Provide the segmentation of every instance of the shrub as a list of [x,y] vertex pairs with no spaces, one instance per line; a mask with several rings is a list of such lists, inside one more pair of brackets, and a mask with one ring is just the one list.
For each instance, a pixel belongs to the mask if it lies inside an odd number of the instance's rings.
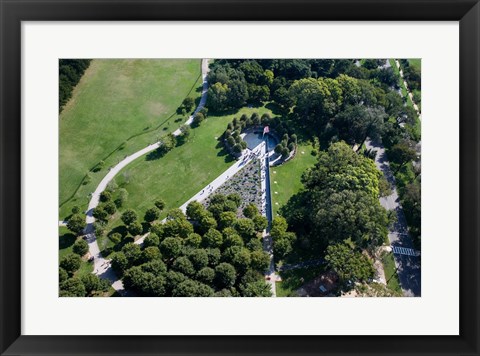
[[110,241],[114,243],[115,245],[119,243],[122,239],[122,235],[119,233],[113,233],[109,235],[109,237]]
[[155,201],[154,204],[161,212],[165,207],[165,202],[161,199],[159,199]]

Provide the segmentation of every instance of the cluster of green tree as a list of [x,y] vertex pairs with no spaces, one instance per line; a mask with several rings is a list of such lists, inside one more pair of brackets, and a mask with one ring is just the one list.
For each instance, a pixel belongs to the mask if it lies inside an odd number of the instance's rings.
[[[390,88],[397,81],[391,68],[377,67],[382,61],[366,60],[361,67],[356,66],[352,60],[221,60],[214,62],[211,80],[223,80],[222,84],[228,85],[228,75],[217,75],[213,73],[241,72],[243,68],[257,68],[256,75],[249,74],[242,77],[263,81],[261,73],[268,70],[274,74],[271,84],[272,100],[284,109],[287,117],[278,119],[282,126],[292,127],[299,128],[313,136],[320,136],[322,144],[342,140],[352,145],[357,144],[361,146],[367,137],[375,138],[381,136],[383,132],[393,126],[403,123],[414,125],[416,117],[414,110],[405,106],[401,96]],[[388,73],[388,80],[379,78],[380,74]],[[237,107],[246,104],[243,100]],[[282,128],[274,128],[280,133]],[[243,75],[237,74],[236,80]],[[387,121],[391,116],[394,121]]]
[[186,217],[179,208],[169,212],[166,222],[153,224],[142,246],[131,243],[125,244],[120,251],[115,253],[112,258],[112,267],[122,278],[125,287],[136,292],[139,296],[178,296],[185,297],[234,296],[271,296],[270,286],[265,283],[263,272],[269,267],[269,255],[263,251],[258,232],[265,228],[266,223],[253,207],[246,208],[246,214],[254,218],[237,218],[235,212],[240,203],[240,197],[236,195],[214,195],[208,209],[196,201],[188,204]]
[[[108,291],[110,287],[108,280],[104,280],[93,274],[86,274],[79,277],[75,275],[82,263],[82,260],[78,253],[74,250],[74,252],[65,256],[60,260],[59,275],[59,293],[60,297],[89,297],[102,294]],[[82,240],[78,240],[87,243]]]
[[197,127],[207,118],[208,110],[206,107],[203,107],[194,115],[192,123],[192,127]]
[[339,282],[343,286],[339,289],[347,290],[349,286],[356,282],[365,282],[374,277],[375,271],[373,264],[369,257],[354,249],[349,244],[343,243],[339,243],[328,246],[326,251],[325,260],[327,262],[327,266],[336,272],[339,278]]
[[207,103],[208,107],[218,112],[233,108],[239,108],[243,106],[248,102],[261,102],[269,100],[270,96],[270,86],[273,80],[273,73],[269,70],[265,70],[254,60],[246,60],[234,67],[224,60],[215,61],[211,66],[207,79],[210,84],[208,92]]
[[365,260],[357,254],[361,251],[373,252],[376,248],[385,242],[387,238],[388,228],[393,219],[379,203],[379,180],[381,175],[372,160],[354,152],[349,145],[343,142],[338,142],[331,145],[327,151],[321,151],[318,155],[318,161],[314,167],[306,171],[301,178],[305,189],[293,197],[281,210],[290,227],[298,235],[298,241],[294,244],[295,249],[307,249],[314,252],[318,256],[324,256],[329,246],[346,245],[351,251],[352,256],[358,257],[361,268],[357,268],[357,262],[351,265],[345,265],[346,269],[341,270],[335,265],[331,265],[343,280],[363,280],[371,276],[370,269],[364,266],[369,260]]
[[82,259],[89,251],[88,243],[84,240],[77,237],[82,234],[85,224],[85,216],[80,214],[80,208],[76,206],[72,208],[72,214],[67,223],[67,228],[75,234],[77,238],[72,247],[72,252],[62,257],[59,264],[59,295],[63,297],[78,297],[93,296],[108,291],[110,286],[108,281],[100,280],[97,276],[89,274],[78,277],[76,275],[82,264],[86,263]]
[[[415,185],[400,184],[400,195],[405,206],[410,228],[418,229],[412,221],[420,221],[419,179],[415,179],[420,166],[411,164],[417,159],[414,148],[420,137],[417,115],[397,91],[398,79],[392,68],[384,66],[385,60],[367,59],[360,62],[353,60],[219,60],[214,62],[211,83],[220,83],[224,88],[227,99],[230,76],[238,83],[264,85],[270,89],[270,98],[283,114],[268,121],[271,126],[277,120],[277,133],[299,132],[305,138],[309,138],[321,143],[320,149],[329,151],[320,153],[318,166],[304,175],[305,190],[293,198],[282,212],[299,238],[290,245],[316,249],[321,256],[328,246],[346,243],[354,251],[373,250],[385,240],[391,218],[379,204],[378,197],[391,191],[388,183],[368,157],[373,158],[373,153],[364,151],[362,147],[367,138],[383,140],[398,181],[398,175],[409,175],[404,181]],[[241,107],[249,100],[247,88],[242,100],[221,106],[219,110]],[[320,168],[327,164],[329,155],[333,157],[330,171]],[[267,71],[273,80],[265,81]],[[365,155],[356,154],[351,147]],[[228,127],[232,132],[236,127]],[[232,133],[226,131],[227,138]]]
[[208,106],[213,110],[220,111],[242,107],[248,102],[257,103],[268,101],[274,101],[288,113],[288,108],[293,106],[292,99],[289,88],[294,81],[309,78],[337,78],[341,73],[358,79],[365,83],[372,81],[376,83],[386,91],[390,87],[398,85],[395,75],[391,68],[379,67],[386,61],[378,60],[366,60],[363,66],[356,66],[354,60],[342,59],[335,60],[321,59],[314,60],[310,59],[273,59],[269,60],[235,59],[216,60],[212,65],[208,78],[210,84]]
[[105,234],[105,230],[108,220],[119,210],[123,207],[128,198],[128,191],[124,188],[119,188],[114,184],[110,184],[100,195],[100,203],[94,208],[92,213],[96,220],[94,224],[95,232],[98,236],[102,236]]
[[420,173],[419,166],[412,163],[418,158],[414,147],[420,139],[420,132],[416,128],[417,116],[413,108],[406,105],[399,94],[395,91],[378,84],[375,80],[367,80],[350,77],[341,73],[337,78],[313,78],[301,79],[293,82],[289,89],[292,102],[295,106],[290,116],[296,120],[298,126],[303,126],[307,132],[314,132],[321,140],[325,144],[342,140],[353,146],[361,147],[368,136],[373,139],[382,138],[387,149],[387,153],[395,173],[401,199],[406,206],[406,216],[413,236],[420,236],[420,183],[418,177]]
[[412,91],[417,90],[421,90],[421,74],[417,68],[413,66],[411,66],[408,60],[409,59],[400,59],[400,64],[403,72],[404,78],[406,81],[410,90]]
[[281,216],[277,216],[273,219],[271,228],[270,233],[273,243],[273,249],[275,258],[277,262],[281,260],[285,257],[292,252],[293,245],[297,238],[294,232],[287,231],[288,227],[287,221]]
[[249,118],[245,113],[238,120],[235,116],[232,121],[233,122],[228,123],[227,127],[223,135],[226,146],[234,155],[238,155],[247,147],[247,143],[240,137],[241,132],[249,127],[262,126],[270,126],[275,132],[283,135],[280,143],[275,148],[275,152],[282,155],[285,158],[294,150],[297,144],[297,134],[288,135],[292,130],[287,120],[277,117],[272,118],[268,113],[264,113],[261,117],[258,113],[254,112]]
[[83,74],[85,70],[89,67],[91,60],[89,59],[59,59],[59,110],[61,111],[65,105],[71,97],[72,91],[79,81]]
[[414,238],[415,243],[419,248],[421,235],[421,163],[418,159],[416,148],[417,143],[408,137],[405,137],[401,132],[393,132],[384,140],[391,167],[396,179],[396,185],[403,209],[409,228],[410,235]]
[[289,136],[286,132],[282,137],[282,138],[279,144],[277,144],[274,150],[275,153],[281,155],[283,159],[287,158],[290,154],[292,151],[293,153],[296,148],[297,142],[297,135],[293,134]]
[[401,68],[403,72],[405,81],[406,81],[410,91],[413,95],[413,99],[416,104],[421,108],[421,76],[420,69],[410,65],[410,61],[406,59],[401,59],[400,62]]
[[269,114],[264,114],[261,119],[258,113],[253,113],[250,118],[245,114],[242,115],[239,121],[235,116],[232,121],[233,122],[229,122],[225,131],[223,135],[225,144],[227,148],[235,155],[239,155],[243,150],[247,148],[247,143],[241,138],[240,134],[244,129],[253,125],[259,125],[263,122],[265,122],[270,119]]

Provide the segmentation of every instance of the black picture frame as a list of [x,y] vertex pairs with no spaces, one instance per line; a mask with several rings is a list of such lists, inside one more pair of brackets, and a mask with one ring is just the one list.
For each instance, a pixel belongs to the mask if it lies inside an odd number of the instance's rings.
[[[0,350],[3,355],[221,355],[321,355],[325,354],[340,355],[480,355],[479,285],[479,177],[479,114],[480,84],[479,76],[480,56],[480,5],[477,0],[275,0],[196,0],[129,0],[117,1],[95,0],[28,0],[24,1],[0,0],[1,23],[0,150],[0,254]],[[21,335],[21,180],[21,21],[88,21],[217,20],[229,21],[238,20],[380,21],[459,21],[460,27],[460,280],[460,336],[25,336]]]

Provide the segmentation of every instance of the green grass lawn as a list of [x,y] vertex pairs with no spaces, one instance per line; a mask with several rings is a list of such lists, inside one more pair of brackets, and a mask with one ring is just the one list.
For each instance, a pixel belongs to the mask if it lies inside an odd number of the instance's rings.
[[60,204],[64,203],[75,193],[88,171],[101,161],[105,160],[105,168],[96,173],[90,173],[91,182],[85,185],[81,185],[74,197],[61,207],[60,217],[68,216],[70,210],[73,205],[84,207],[88,204],[88,194],[92,192],[106,173],[108,168],[115,165],[126,156],[154,142],[161,136],[178,128],[187,118],[176,115],[171,117],[187,95],[199,97],[201,93],[196,90],[201,84],[200,59],[160,60],[93,60],[74,91],[71,99],[60,115]]
[[384,267],[385,277],[388,282],[387,284],[389,288],[393,290],[401,293],[402,292],[399,281],[398,276],[395,270],[396,270],[393,255],[392,253],[386,253],[382,258],[382,262]]
[[415,59],[408,59],[409,65],[416,68],[417,69],[421,72],[421,59],[419,58]]
[[301,177],[304,171],[315,164],[317,158],[311,154],[313,148],[311,144],[307,143],[299,143],[296,156],[291,160],[280,166],[270,168],[271,192],[272,200],[273,214],[275,217],[279,210],[290,198],[292,196],[303,188],[303,184],[301,182]]
[[[239,118],[243,114],[251,115],[255,111],[261,115],[266,112],[272,113],[267,109],[261,106],[260,108],[244,108],[234,114],[222,116],[210,116],[199,127],[192,130],[188,142],[174,149],[161,158],[148,161],[146,156],[140,158],[133,162],[120,172],[115,179],[119,187],[124,187],[128,192],[128,199],[122,210],[114,215],[107,228],[107,233],[113,228],[122,224],[119,218],[122,211],[128,208],[134,209],[138,213],[139,219],[142,221],[146,210],[154,206],[155,200],[160,199],[165,200],[166,206],[161,218],[165,217],[167,210],[179,207],[233,164],[234,160],[226,153],[218,139],[225,130],[228,123],[235,117]],[[99,238],[100,249],[111,246],[107,238]]]

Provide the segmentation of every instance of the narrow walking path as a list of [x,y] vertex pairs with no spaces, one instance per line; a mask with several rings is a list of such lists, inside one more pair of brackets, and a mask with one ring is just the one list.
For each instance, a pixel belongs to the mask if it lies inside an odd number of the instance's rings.
[[404,78],[403,72],[400,66],[400,62],[396,59],[394,59],[396,65],[399,71],[400,76],[402,83],[404,86],[407,92],[407,94],[411,101],[413,105],[414,110],[415,110],[420,121],[421,121],[421,114],[417,104],[415,102],[413,98],[413,94],[411,92],[405,79]]
[[[110,260],[106,260],[101,254],[94,231],[93,224],[95,220],[93,216],[93,209],[98,206],[100,195],[106,188],[109,182],[126,166],[138,158],[158,148],[160,143],[156,143],[145,147],[145,148],[130,155],[113,167],[103,179],[92,194],[88,207],[86,217],[86,227],[84,231],[86,236],[86,240],[89,246],[90,255],[94,257],[94,273],[102,278],[107,279],[111,282],[114,289],[122,295],[124,291],[123,283],[118,278],[110,267]],[[208,59],[202,59],[202,73],[203,85],[200,103],[192,115],[188,119],[185,124],[190,125],[195,114],[204,107],[207,99],[208,84],[207,80],[208,68]],[[177,136],[181,133],[179,129],[173,132],[173,135]]]
[[280,279],[275,270],[275,264],[273,246],[273,241],[270,235],[270,231],[273,218],[272,202],[271,197],[270,174],[269,168],[270,166],[270,157],[274,155],[273,147],[268,147],[268,140],[265,140],[265,151],[261,161],[261,174],[262,178],[261,182],[262,196],[262,214],[268,219],[268,225],[262,234],[264,250],[270,255],[270,262],[269,269],[267,273],[267,280],[271,287],[272,296],[276,298],[276,281]]
[[[392,194],[386,197],[380,197],[380,204],[386,209],[396,211],[397,221],[389,232],[388,237],[391,245],[393,249],[397,248],[414,249],[413,243],[409,234],[407,224],[396,188],[396,183],[387,158],[384,146],[380,143],[367,140],[366,145],[367,149],[376,151],[375,163],[378,169],[384,174],[392,189]],[[413,255],[393,253],[397,274],[399,278],[404,296],[421,296],[421,262],[418,254]]]

